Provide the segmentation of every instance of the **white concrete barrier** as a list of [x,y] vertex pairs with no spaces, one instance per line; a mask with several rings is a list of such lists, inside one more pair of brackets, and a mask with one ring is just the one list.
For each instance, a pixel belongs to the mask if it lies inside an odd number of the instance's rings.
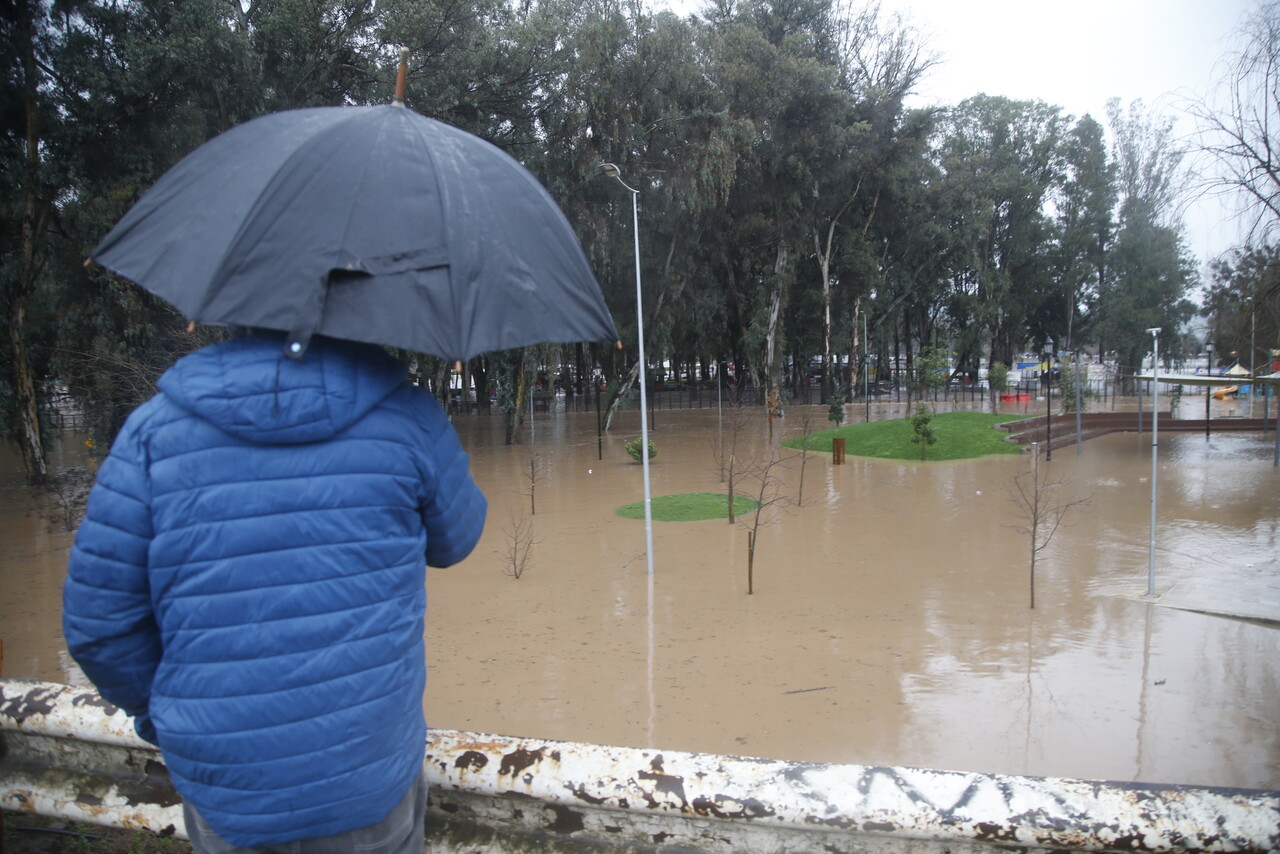
[[[425,758],[431,800],[427,853],[508,854],[527,851],[885,852],[975,852],[1043,850],[1185,852],[1280,851],[1280,792],[1039,778],[905,768],[801,763],[549,741],[440,730],[431,732]],[[46,683],[0,679],[0,731],[5,741],[0,760],[0,807],[185,837],[180,806],[157,750],[134,736],[128,717],[90,691]]]

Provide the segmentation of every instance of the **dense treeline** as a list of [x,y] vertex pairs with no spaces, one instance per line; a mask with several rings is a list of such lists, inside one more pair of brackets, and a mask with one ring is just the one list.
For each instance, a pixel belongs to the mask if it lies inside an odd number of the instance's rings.
[[[110,226],[165,169],[207,138],[265,112],[308,106],[389,102],[399,47],[411,49],[407,105],[490,140],[519,158],[544,181],[578,231],[627,346],[621,353],[603,343],[481,358],[467,367],[477,388],[498,388],[505,409],[516,412],[536,361],[561,366],[572,390],[598,363],[616,395],[625,395],[635,375],[635,318],[630,195],[598,169],[610,161],[639,192],[646,346],[651,363],[703,375],[724,363],[783,397],[821,359],[824,394],[855,385],[862,368],[909,370],[917,353],[942,347],[965,372],[1012,361],[1023,351],[1087,349],[1136,365],[1150,344],[1144,328],[1181,329],[1195,309],[1186,297],[1198,279],[1176,218],[1185,169],[1168,120],[1115,102],[1102,122],[1046,104],[979,95],[946,109],[908,106],[935,61],[903,21],[841,0],[714,0],[689,17],[610,0],[3,0],[5,81],[0,86],[4,196],[0,300],[7,333],[0,396],[5,435],[19,442],[34,474],[42,472],[39,413],[53,389],[67,389],[92,412],[95,433],[107,440],[167,364],[218,332],[185,333],[183,319],[139,289],[81,262]],[[436,360],[417,359],[424,378],[444,376]],[[1175,358],[1185,344],[1171,335],[1160,349]]]

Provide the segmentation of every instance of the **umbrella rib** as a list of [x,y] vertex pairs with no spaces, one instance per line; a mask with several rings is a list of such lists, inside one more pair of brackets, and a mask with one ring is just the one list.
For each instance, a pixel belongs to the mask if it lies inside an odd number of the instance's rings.
[[[442,213],[451,210],[448,194],[450,184],[440,179],[439,162],[435,155],[432,143],[450,144],[446,134],[440,131],[443,126],[428,117],[422,117],[411,125],[430,168],[426,171],[434,179]],[[452,254],[455,247],[449,239],[449,217],[441,216],[441,239],[450,262],[445,266],[450,284],[447,292],[450,303],[449,322],[453,323],[459,336],[467,335],[467,341],[458,340],[458,353],[442,354],[446,360],[463,360],[470,348],[469,328],[460,322],[459,290],[456,286],[454,277],[460,266]]]
[[[341,245],[345,246],[349,244],[350,229],[356,206],[353,204],[348,207],[347,213],[342,230],[342,238]],[[356,195],[360,196],[360,190],[363,186],[365,177],[368,173],[370,161],[370,157],[365,157],[362,162],[359,177],[356,183]]]
[[[215,274],[214,279],[225,278],[246,256],[244,244],[252,234],[261,230],[258,221],[265,206],[279,201],[278,187],[291,165],[307,157],[320,145],[322,140],[336,129],[353,121],[359,120],[359,113],[375,108],[351,107],[341,120],[328,125],[322,133],[309,136],[282,160],[270,180],[265,183],[243,217],[235,235],[229,242]],[[201,315],[206,311],[216,294],[212,291],[205,296],[200,308]],[[326,286],[328,269],[323,278]],[[312,108],[320,111],[332,108]],[[315,321],[318,328],[320,318]],[[192,317],[198,321],[202,317]],[[321,304],[323,310],[323,294]]]

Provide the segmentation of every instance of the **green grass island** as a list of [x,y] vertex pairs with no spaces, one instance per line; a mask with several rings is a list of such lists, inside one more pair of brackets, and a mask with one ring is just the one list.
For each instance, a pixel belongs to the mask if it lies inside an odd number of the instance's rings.
[[[652,497],[650,512],[653,521],[676,522],[723,520],[728,517],[728,498],[726,494],[708,493],[687,493]],[[642,520],[644,516],[644,501],[625,505],[617,509],[616,514],[625,518]],[[755,509],[757,501],[739,494],[734,500],[735,515],[748,513]]]
[[[831,453],[833,438],[845,438],[847,455],[920,462],[920,445],[913,441],[913,431],[910,417],[845,425],[784,440],[783,445],[794,450]],[[971,412],[935,413],[930,424],[938,440],[927,451],[927,462],[966,459],[996,454],[1019,454],[1025,448],[1007,440],[1009,435],[994,428],[998,425],[1019,420],[1024,420],[1025,416]]]

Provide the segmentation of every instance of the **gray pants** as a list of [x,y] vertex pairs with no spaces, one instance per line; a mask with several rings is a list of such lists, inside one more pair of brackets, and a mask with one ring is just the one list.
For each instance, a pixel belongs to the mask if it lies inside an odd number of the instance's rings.
[[335,835],[258,847],[238,847],[225,842],[213,831],[190,803],[184,802],[184,816],[188,835],[196,854],[422,854],[424,847],[424,821],[427,798],[427,785],[421,770],[407,793],[386,818],[376,824]]

